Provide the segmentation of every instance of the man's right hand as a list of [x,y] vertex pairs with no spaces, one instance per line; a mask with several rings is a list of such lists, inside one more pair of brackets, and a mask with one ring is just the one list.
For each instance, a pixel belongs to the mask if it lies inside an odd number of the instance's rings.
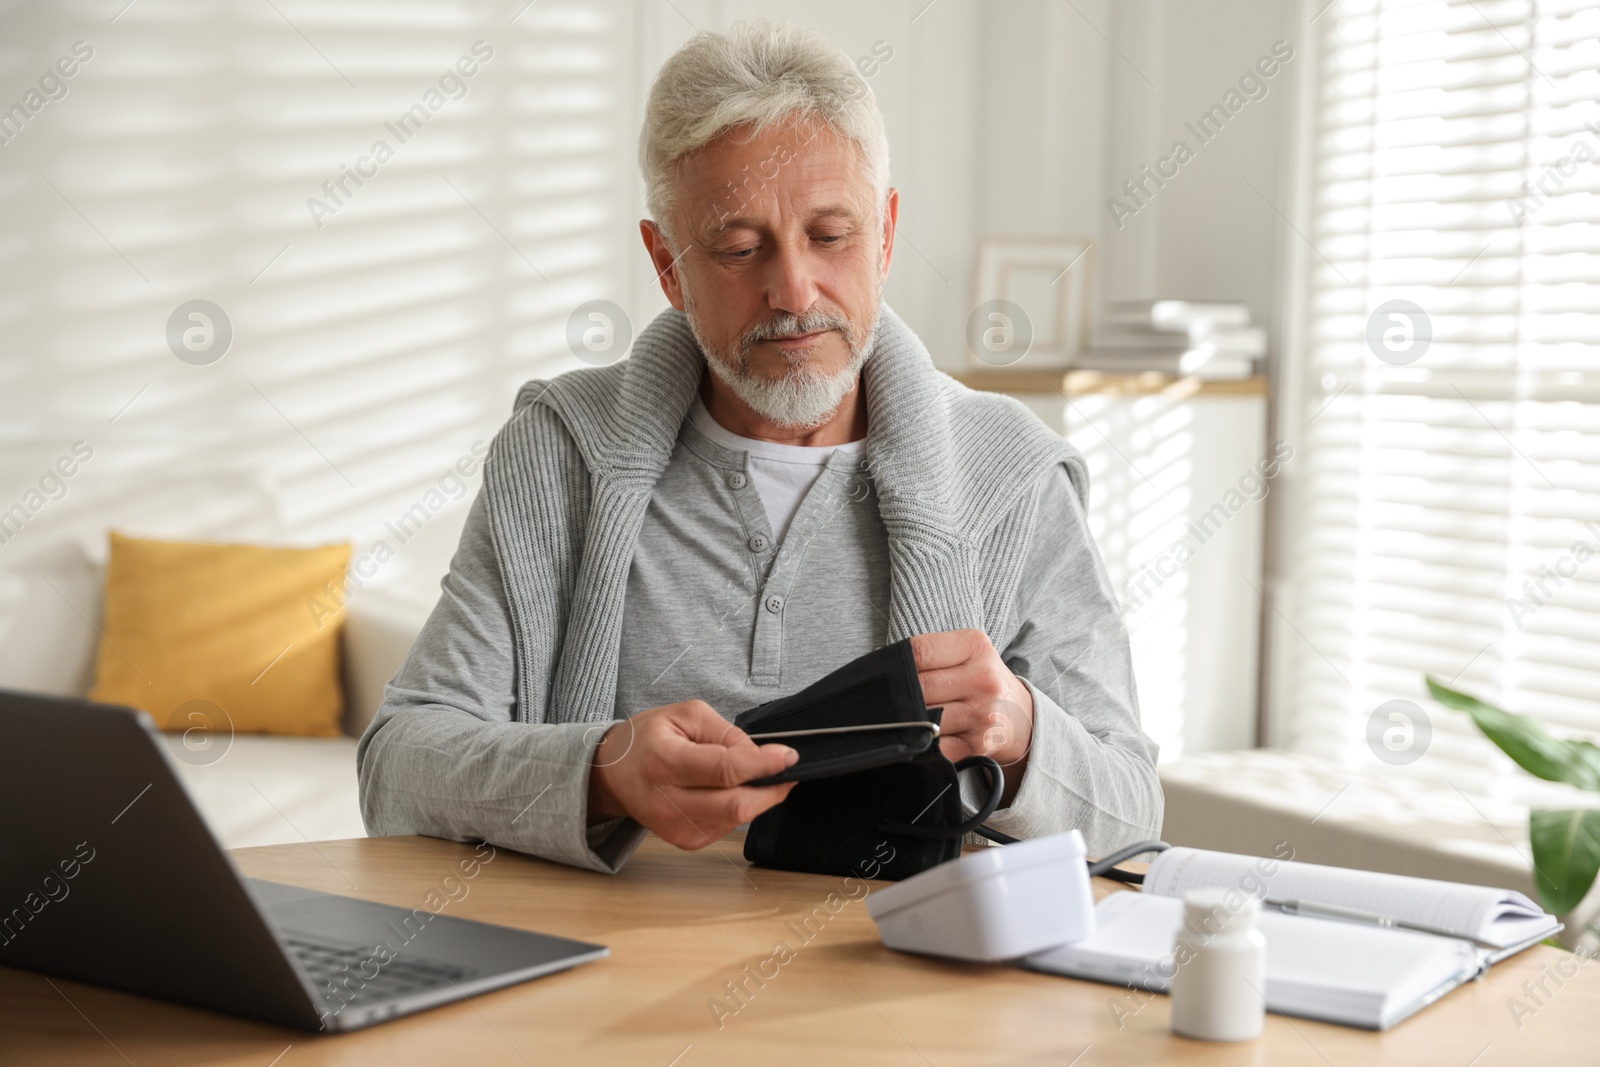
[[703,700],[689,700],[645,710],[610,727],[597,748],[591,768],[588,792],[589,823],[627,815],[671,844],[686,849],[700,849],[784,800],[795,783],[751,788],[740,783],[781,772],[799,759],[794,749],[778,744],[759,746]]

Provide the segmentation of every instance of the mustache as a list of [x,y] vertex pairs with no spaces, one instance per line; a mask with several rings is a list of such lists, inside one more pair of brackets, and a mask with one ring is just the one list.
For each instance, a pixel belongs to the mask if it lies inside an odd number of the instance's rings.
[[781,339],[829,330],[837,330],[851,338],[851,321],[840,312],[812,309],[802,314],[784,313],[750,328],[741,339],[742,354],[747,356],[753,346],[760,342]]

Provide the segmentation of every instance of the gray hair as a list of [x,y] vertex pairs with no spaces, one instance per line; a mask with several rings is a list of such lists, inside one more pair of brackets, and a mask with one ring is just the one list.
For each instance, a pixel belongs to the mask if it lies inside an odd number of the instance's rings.
[[735,23],[727,34],[699,32],[665,62],[651,87],[640,142],[640,165],[645,179],[648,211],[674,244],[668,221],[676,193],[675,164],[732,128],[749,125],[756,134],[780,122],[816,119],[860,149],[876,194],[888,192],[889,153],[884,121],[868,86],[847,55],[816,32],[793,25],[760,20]]

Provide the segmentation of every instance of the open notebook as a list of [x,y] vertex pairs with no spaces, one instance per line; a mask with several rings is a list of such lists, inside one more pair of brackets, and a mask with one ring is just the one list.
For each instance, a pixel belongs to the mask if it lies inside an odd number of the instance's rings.
[[1416,1012],[1500,960],[1560,930],[1560,924],[1520,892],[1185,848],[1172,848],[1152,862],[1142,893],[1114,892],[1096,906],[1097,930],[1088,938],[1029,957],[1022,965],[1036,970],[1166,992],[1173,971],[1172,947],[1183,920],[1182,894],[1200,887],[1236,888],[1259,899],[1339,906],[1451,932],[1453,937],[1315,917],[1290,915],[1263,908],[1259,925],[1267,944],[1265,997],[1272,1011],[1371,1029],[1384,1029]]

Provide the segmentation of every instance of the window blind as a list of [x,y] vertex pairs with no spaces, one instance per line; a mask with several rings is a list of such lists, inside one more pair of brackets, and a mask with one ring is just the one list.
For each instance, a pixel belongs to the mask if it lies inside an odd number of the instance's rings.
[[[1600,732],[1600,195],[1600,8],[1577,0],[1479,0],[1463,3],[1337,0],[1309,22],[1319,60],[1308,104],[1308,172],[1299,219],[1298,380],[1284,424],[1298,448],[1268,610],[1273,742],[1338,758],[1371,761],[1391,728],[1388,762],[1438,774],[1505,773],[1509,766],[1461,715],[1433,705],[1422,682],[1425,673],[1568,731]],[[1432,736],[1421,744],[1379,709],[1396,698],[1414,702]]]
[[[101,542],[106,524],[154,535],[204,537],[259,534],[226,509],[215,524],[200,518],[231,483],[243,497],[266,495],[283,535],[295,541],[352,540],[361,554],[402,515],[460,514],[476,487],[477,450],[506,418],[518,383],[583,365],[567,347],[567,317],[586,300],[627,302],[623,247],[632,248],[635,115],[631,2],[333,3],[281,0],[219,5],[202,0],[141,0],[132,4],[29,5],[8,15],[0,108],[23,107],[0,124],[0,186],[9,205],[0,265],[0,511],[25,498],[31,483],[79,438],[95,451],[63,495],[33,510],[21,531],[0,527],[0,568],[12,569],[70,535]],[[182,337],[230,329],[226,351],[182,353]],[[181,310],[199,299],[222,311],[196,319]],[[464,479],[449,472],[464,459],[475,472]]]

